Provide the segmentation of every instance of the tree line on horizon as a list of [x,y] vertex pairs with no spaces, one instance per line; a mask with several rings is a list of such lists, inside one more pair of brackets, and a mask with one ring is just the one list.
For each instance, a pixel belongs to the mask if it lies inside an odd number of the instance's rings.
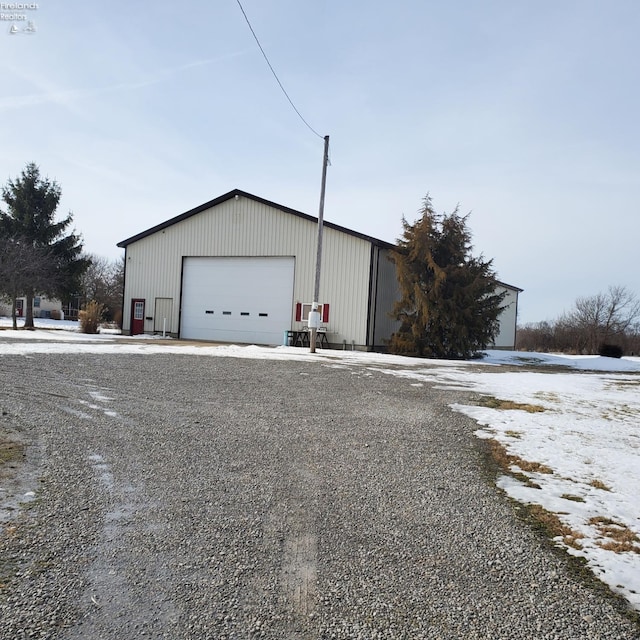
[[610,286],[606,292],[601,292],[595,295],[577,298],[571,310],[562,314],[556,320],[529,323],[517,329],[516,349],[525,351],[556,352],[574,354],[597,354],[614,357],[640,354],[640,299],[624,286]]

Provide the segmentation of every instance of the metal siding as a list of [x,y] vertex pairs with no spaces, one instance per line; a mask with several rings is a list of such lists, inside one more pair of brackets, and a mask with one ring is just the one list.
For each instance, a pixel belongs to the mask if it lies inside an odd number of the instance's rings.
[[154,332],[161,332],[166,331],[167,335],[172,333],[172,327],[171,323],[173,307],[173,298],[165,298],[155,297],[154,326]]
[[378,259],[377,293],[376,297],[374,346],[384,346],[394,332],[399,328],[400,322],[393,319],[391,315],[395,302],[401,299],[401,294],[397,278],[395,265],[389,258],[390,250],[380,249]]
[[[361,239],[350,236],[327,227],[324,231],[321,281],[320,285],[319,302],[327,302],[331,305],[330,318],[328,325],[329,342],[340,343],[344,341],[349,345],[353,343],[362,346],[366,344],[366,334],[368,303],[368,293],[371,244]],[[309,294],[302,302],[310,302],[315,264],[313,264],[311,274],[307,281]],[[312,254],[315,256],[315,245]]]
[[[291,327],[298,330],[305,325],[295,322],[295,302],[312,302],[316,251],[317,225],[313,222],[244,197],[225,202],[132,243],[127,246],[125,309],[131,298],[145,298],[150,305],[158,297],[180,299],[182,258],[198,256],[296,256],[293,302],[291,312]],[[327,331],[331,342],[361,345],[366,344],[367,307],[371,242],[325,226],[324,231],[320,302],[327,301],[332,307]],[[171,326],[174,332],[178,330],[180,305],[175,304],[172,311]],[[130,317],[125,317],[122,324],[125,332],[130,330]],[[153,321],[145,322],[145,331],[153,331]]]
[[[392,318],[390,314],[396,301],[400,299],[401,295],[394,263],[388,260],[389,250],[381,248],[379,259],[377,302],[375,312],[375,323],[374,346],[384,346],[386,342],[398,328],[400,323]],[[503,302],[504,309],[498,317],[500,328],[494,344],[495,348],[510,349],[515,349],[518,292],[513,289],[497,285],[497,292],[506,291],[507,294]]]
[[517,313],[517,309],[518,291],[500,286],[496,286],[496,293],[507,292],[502,304],[504,308],[498,317],[500,328],[493,345],[495,348],[510,349],[515,349]]
[[375,343],[375,312],[377,303],[378,279],[378,266],[379,248],[371,244],[371,250],[369,276],[369,288],[367,308],[368,307],[366,333],[367,339],[366,343],[368,348],[372,348]]
[[[179,299],[181,258],[173,254],[172,248],[172,239],[166,234],[160,233],[155,237],[146,238],[127,248],[125,291],[125,303],[123,317],[123,330],[127,333],[130,329],[130,318],[129,308],[131,298],[140,298],[145,299],[149,310],[153,309],[155,298],[168,298]],[[174,332],[178,324],[178,305],[173,305],[169,324]],[[145,321],[145,332],[152,332],[154,328],[154,321]]]

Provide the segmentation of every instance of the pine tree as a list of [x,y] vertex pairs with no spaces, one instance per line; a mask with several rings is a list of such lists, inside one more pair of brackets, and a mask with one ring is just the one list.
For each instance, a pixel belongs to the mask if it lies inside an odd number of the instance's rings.
[[457,208],[451,215],[437,214],[433,208],[429,194],[424,200],[421,218],[412,225],[403,218],[403,233],[390,257],[395,264],[402,297],[396,304],[392,316],[401,322],[398,331],[392,335],[389,345],[390,351],[400,354],[444,358],[469,358],[492,343],[499,329],[498,317],[504,295],[495,293],[496,278],[492,268],[492,261],[472,256],[471,235],[467,226],[467,216],[460,216]]
[[28,163],[17,180],[9,180],[2,192],[2,196],[8,207],[7,213],[0,211],[0,234],[5,241],[12,240],[37,251],[39,256],[46,252],[48,259],[32,272],[19,293],[26,296],[25,328],[33,328],[33,297],[37,294],[63,298],[77,289],[80,276],[88,266],[87,260],[82,257],[82,239],[73,232],[64,234],[72,222],[72,214],[57,222],[53,219],[61,196],[61,189],[57,183],[41,177],[39,168],[33,163]]

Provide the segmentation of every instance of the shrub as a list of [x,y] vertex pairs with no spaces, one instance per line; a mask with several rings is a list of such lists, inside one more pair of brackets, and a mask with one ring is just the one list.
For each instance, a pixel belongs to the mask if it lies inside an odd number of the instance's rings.
[[616,358],[621,358],[623,354],[623,350],[620,346],[616,345],[606,344],[601,344],[598,352],[600,356]]
[[114,316],[113,320],[120,331],[122,328],[122,310],[118,308],[114,314]]
[[50,311],[50,318],[56,320],[60,320],[62,316],[61,311],[56,309]]
[[81,332],[89,334],[94,334],[98,333],[98,329],[104,313],[104,305],[101,304],[95,301],[91,301],[85,305],[84,309],[79,312],[79,319]]

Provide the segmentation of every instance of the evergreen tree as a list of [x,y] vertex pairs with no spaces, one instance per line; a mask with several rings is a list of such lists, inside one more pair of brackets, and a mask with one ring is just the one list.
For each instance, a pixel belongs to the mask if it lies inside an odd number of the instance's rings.
[[72,221],[72,214],[57,222],[53,219],[61,196],[61,189],[57,183],[41,177],[39,168],[33,163],[28,163],[17,180],[9,180],[1,194],[8,208],[6,212],[0,211],[0,234],[6,242],[11,241],[30,247],[24,251],[28,255],[33,254],[32,248],[41,256],[46,253],[48,259],[35,265],[26,281],[20,284],[24,289],[18,293],[26,296],[25,328],[33,328],[33,296],[40,294],[63,299],[78,289],[80,277],[89,263],[82,256],[82,239],[73,232],[65,234]]
[[491,262],[471,255],[471,235],[467,227],[467,216],[460,216],[457,209],[450,215],[436,213],[428,194],[424,200],[421,218],[413,226],[403,218],[403,233],[390,257],[395,264],[402,297],[394,306],[393,317],[401,322],[398,331],[392,335],[389,345],[390,351],[400,354],[444,358],[468,358],[485,348],[493,341],[499,329],[498,317],[504,295],[495,293],[496,279]]

